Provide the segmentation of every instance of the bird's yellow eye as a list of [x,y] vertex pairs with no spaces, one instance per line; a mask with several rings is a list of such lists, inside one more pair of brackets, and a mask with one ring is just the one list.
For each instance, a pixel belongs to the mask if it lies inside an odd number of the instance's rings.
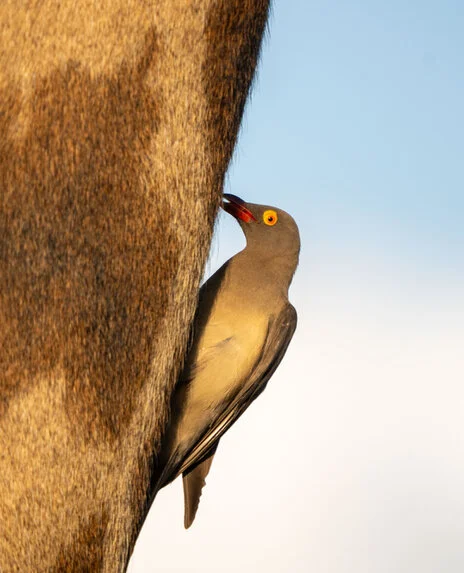
[[263,221],[266,225],[271,226],[275,225],[277,223],[278,219],[277,213],[273,210],[266,210],[263,214]]

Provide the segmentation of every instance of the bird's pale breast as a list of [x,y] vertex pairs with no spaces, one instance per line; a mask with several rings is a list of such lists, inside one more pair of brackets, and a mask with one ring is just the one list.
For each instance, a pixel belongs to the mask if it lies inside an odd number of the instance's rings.
[[237,319],[237,314],[231,309],[223,310],[219,313],[214,311],[199,338],[196,352],[189,356],[190,381],[183,406],[183,414],[188,412],[188,416],[183,416],[178,428],[178,441],[187,442],[214,419],[223,403],[228,400],[240,389],[246,386],[249,375],[260,354],[266,336],[268,317],[257,313],[248,314],[246,321]]

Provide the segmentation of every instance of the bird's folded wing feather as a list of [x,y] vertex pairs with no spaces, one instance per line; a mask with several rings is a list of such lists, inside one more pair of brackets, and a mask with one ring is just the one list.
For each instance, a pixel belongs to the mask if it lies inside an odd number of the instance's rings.
[[[265,340],[261,354],[250,374],[247,382],[235,397],[224,409],[216,419],[214,424],[210,426],[184,459],[176,475],[189,471],[208,457],[210,451],[216,448],[220,438],[265,388],[268,381],[280,363],[294,334],[297,322],[297,315],[293,306],[288,302],[281,312],[270,320]],[[193,499],[188,502],[194,504]],[[201,493],[200,487],[198,498]]]

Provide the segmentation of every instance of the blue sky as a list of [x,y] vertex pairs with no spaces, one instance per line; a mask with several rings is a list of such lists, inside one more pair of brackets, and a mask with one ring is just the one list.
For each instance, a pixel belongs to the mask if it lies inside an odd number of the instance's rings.
[[312,249],[321,232],[331,231],[330,246],[324,235],[324,246],[340,247],[340,236],[345,246],[366,249],[366,238],[372,250],[411,257],[417,265],[431,265],[448,270],[458,264],[463,247],[462,216],[464,204],[463,184],[464,116],[463,30],[464,4],[456,2],[282,2],[276,2],[257,82],[244,124],[240,143],[230,175],[230,185],[237,193],[288,206],[289,211],[306,214],[300,225],[312,230]]
[[[277,0],[274,6],[258,73],[225,189],[255,203],[273,204],[290,212],[299,224],[302,242],[301,261],[289,296],[299,313],[299,327],[286,357],[263,395],[222,440],[192,530],[182,530],[182,484],[174,483],[159,494],[138,543],[130,571],[203,571],[356,573],[464,571],[464,503],[461,489],[464,477],[464,351],[464,3],[455,1],[353,2]],[[221,214],[206,272],[210,273],[245,244],[239,227],[229,216]]]

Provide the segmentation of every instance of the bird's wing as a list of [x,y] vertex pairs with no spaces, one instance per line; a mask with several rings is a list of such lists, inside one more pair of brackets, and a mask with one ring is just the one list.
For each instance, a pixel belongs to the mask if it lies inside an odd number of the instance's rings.
[[295,331],[297,322],[297,315],[293,306],[288,302],[281,312],[270,320],[267,333],[261,354],[251,372],[247,382],[231,402],[227,404],[215,421],[203,434],[184,459],[176,475],[190,471],[196,466],[209,457],[209,452],[216,449],[219,439],[240,416],[264,389],[268,381],[280,363],[285,353]]

